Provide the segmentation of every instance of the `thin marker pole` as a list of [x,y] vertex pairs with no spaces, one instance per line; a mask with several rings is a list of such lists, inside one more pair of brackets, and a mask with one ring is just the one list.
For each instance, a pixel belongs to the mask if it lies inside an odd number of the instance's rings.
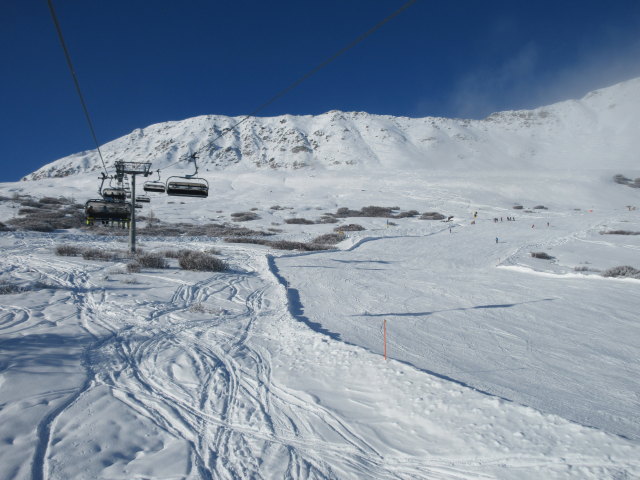
[[384,359],[387,360],[387,338],[386,323],[386,319],[384,319],[383,322],[383,332],[384,352]]

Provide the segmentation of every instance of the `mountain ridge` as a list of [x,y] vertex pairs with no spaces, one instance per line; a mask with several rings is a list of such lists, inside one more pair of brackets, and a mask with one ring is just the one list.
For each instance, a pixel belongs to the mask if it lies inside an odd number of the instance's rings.
[[[635,154],[640,148],[640,139],[634,127],[640,107],[640,77],[593,91],[578,100],[568,100],[533,109],[496,112],[480,120],[433,117],[416,118],[334,110],[318,115],[283,115],[272,117],[249,117],[234,129],[234,125],[246,117],[207,115],[149,125],[102,145],[101,149],[108,168],[117,160],[152,162],[152,169],[163,169],[178,162],[177,169],[190,170],[193,166],[181,161],[194,151],[199,153],[200,174],[219,169],[245,171],[256,169],[309,169],[338,170],[349,168],[440,169],[486,169],[586,168],[636,168]],[[96,150],[89,150],[58,159],[24,177],[24,181],[68,176],[101,171],[102,165]]]

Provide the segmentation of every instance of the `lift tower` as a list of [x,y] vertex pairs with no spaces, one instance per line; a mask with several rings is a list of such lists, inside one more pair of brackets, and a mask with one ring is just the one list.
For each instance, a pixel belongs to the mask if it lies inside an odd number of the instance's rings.
[[151,162],[135,162],[115,161],[116,175],[120,182],[126,174],[131,176],[131,191],[130,214],[129,245],[130,253],[134,254],[136,251],[136,224],[135,219],[136,197],[135,189],[136,183],[135,181],[136,175],[142,175],[146,177],[150,175]]

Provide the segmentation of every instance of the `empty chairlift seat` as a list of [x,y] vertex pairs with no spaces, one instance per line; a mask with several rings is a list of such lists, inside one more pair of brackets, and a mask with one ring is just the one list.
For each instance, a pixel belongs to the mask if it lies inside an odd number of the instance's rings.
[[148,181],[143,184],[143,189],[145,192],[158,193],[165,193],[166,188],[164,183],[159,181]]
[[166,187],[166,193],[171,196],[183,196],[204,198],[208,197],[209,184],[204,178],[171,177],[167,180]]

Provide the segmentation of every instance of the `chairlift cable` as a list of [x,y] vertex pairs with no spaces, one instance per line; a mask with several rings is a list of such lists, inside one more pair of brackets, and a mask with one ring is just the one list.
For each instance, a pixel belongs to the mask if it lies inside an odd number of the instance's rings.
[[[378,23],[367,31],[359,36],[347,45],[339,50],[288,86],[270,98],[247,115],[208,143],[206,147],[210,146],[215,142],[228,133],[234,130],[241,124],[266,108],[287,94],[345,53],[370,36],[391,20],[403,12],[419,0],[409,0],[399,8]],[[166,169],[183,161],[182,159],[162,168]]]
[[91,134],[95,144],[105,172],[105,174],[108,174],[105,161],[101,152],[92,121],[75,72],[67,46],[63,36],[62,31],[53,6],[52,0],[47,0],[48,4],[55,27],[66,58],[67,64],[71,73],[77,93],[79,97]]

